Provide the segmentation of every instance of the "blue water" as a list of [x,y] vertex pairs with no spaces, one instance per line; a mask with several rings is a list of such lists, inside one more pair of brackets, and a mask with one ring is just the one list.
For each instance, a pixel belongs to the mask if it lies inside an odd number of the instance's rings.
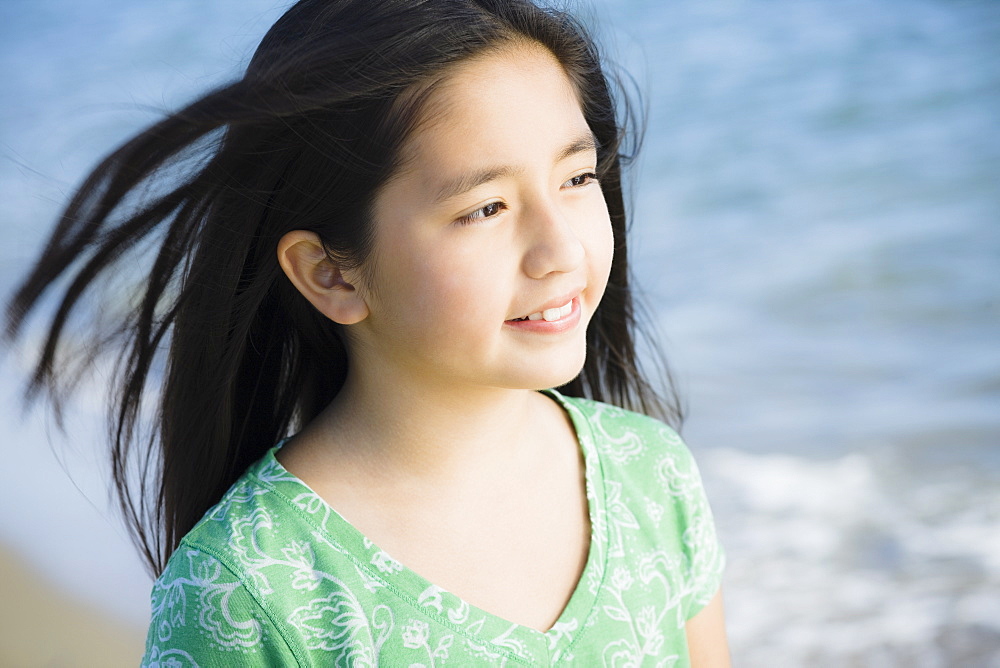
[[[648,133],[634,183],[634,269],[690,409],[685,434],[700,460],[732,564],[727,585],[732,642],[739,665],[989,665],[1000,660],[1000,364],[1000,4],[990,0],[670,0],[596,0],[586,11],[597,18],[610,54],[634,74],[648,107]],[[174,105],[233,74],[281,8],[275,2],[174,0],[160,3],[7,0],[0,7],[0,197],[6,243],[0,247],[0,289],[7,292],[32,258],[59,203],[101,152]],[[56,578],[123,616],[145,616],[145,584],[125,541],[103,517],[103,478],[92,445],[100,400],[87,396],[66,464],[97,507],[83,517],[78,493],[49,454],[39,417],[22,426],[19,446],[0,476],[0,539],[30,554]],[[52,547],[67,535],[93,553],[85,584],[78,560],[60,559]],[[46,502],[23,503],[40,484],[57,489]],[[15,362],[4,367],[4,397],[13,398]],[[108,585],[128,570],[128,587]]]

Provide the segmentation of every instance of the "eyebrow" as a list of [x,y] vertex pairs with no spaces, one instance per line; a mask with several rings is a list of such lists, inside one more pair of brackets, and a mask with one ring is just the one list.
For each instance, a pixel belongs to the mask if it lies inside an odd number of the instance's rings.
[[[518,174],[523,170],[510,166],[494,166],[483,168],[450,180],[444,183],[438,191],[434,199],[435,202],[442,202],[467,192],[485,183],[502,178],[507,178]],[[575,139],[558,152],[555,162],[560,162],[568,158],[581,153],[598,150],[598,143],[595,136],[592,132],[588,132]]]

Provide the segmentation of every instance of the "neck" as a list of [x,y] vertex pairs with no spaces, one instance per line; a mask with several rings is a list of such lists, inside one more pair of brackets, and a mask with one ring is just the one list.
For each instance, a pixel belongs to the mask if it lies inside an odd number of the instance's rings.
[[531,390],[498,388],[436,387],[422,383],[410,386],[396,377],[389,388],[377,378],[356,374],[349,376],[337,398],[318,420],[320,441],[335,449],[340,462],[370,470],[377,469],[379,478],[392,477],[446,482],[512,464],[526,452],[527,442],[535,442],[531,425],[538,425],[539,395]]

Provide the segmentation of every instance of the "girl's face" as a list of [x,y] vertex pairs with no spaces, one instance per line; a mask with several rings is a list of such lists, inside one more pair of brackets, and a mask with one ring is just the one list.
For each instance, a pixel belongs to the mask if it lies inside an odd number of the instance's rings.
[[375,250],[370,285],[360,286],[370,311],[368,317],[349,328],[352,358],[381,377],[470,388],[474,386],[538,389],[561,385],[578,375],[584,361],[586,328],[604,292],[612,261],[613,239],[607,207],[596,177],[596,149],[575,91],[559,62],[542,47],[523,45],[461,63],[429,98],[422,121],[404,149],[405,162],[399,174],[388,182],[375,201]]

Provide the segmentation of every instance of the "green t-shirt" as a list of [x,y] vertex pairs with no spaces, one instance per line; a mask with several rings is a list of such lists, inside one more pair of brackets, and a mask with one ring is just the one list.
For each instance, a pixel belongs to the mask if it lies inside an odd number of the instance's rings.
[[724,561],[695,463],[677,434],[658,421],[601,403],[550,393],[570,414],[585,460],[586,486],[592,531],[589,553],[581,579],[557,622],[547,633],[515,624],[471,605],[411,571],[375,545],[276,460],[274,448],[248,470],[182,541],[152,590],[152,618],[143,666],[483,666],[564,664],[586,666],[689,666],[684,626],[719,590]]

